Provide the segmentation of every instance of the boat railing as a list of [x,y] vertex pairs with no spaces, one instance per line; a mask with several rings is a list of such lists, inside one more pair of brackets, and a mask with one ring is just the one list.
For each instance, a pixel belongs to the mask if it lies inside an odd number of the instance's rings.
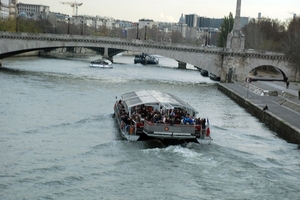
[[133,124],[130,125],[129,130],[129,134],[134,135],[136,135],[137,129],[137,122],[134,120],[132,120]]
[[185,125],[179,124],[181,125],[173,124],[174,125],[168,124],[154,123],[148,122],[150,121],[145,121],[144,124],[144,130],[146,130],[148,132],[165,132],[183,134],[192,134],[194,135],[197,129],[198,128],[194,125]]
[[120,128],[123,133],[129,135],[129,134],[132,135],[136,135],[136,123],[134,123],[130,125],[125,124],[124,121],[123,121],[119,119],[118,120],[120,124]]
[[121,120],[120,121],[120,128],[123,133],[126,133],[126,128],[127,128],[125,123]]

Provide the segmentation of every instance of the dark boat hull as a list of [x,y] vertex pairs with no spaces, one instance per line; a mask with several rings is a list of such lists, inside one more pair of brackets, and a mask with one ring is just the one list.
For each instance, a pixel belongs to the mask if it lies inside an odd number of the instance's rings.
[[209,76],[211,80],[216,81],[220,81],[220,77],[215,76],[217,75],[211,74]]
[[208,77],[209,75],[207,70],[203,70],[202,68],[201,73],[201,75],[205,77]]
[[158,58],[156,58],[152,56],[146,54],[143,54],[135,56],[134,60],[134,64],[138,64],[138,63],[146,65],[155,65],[159,63],[159,62]]

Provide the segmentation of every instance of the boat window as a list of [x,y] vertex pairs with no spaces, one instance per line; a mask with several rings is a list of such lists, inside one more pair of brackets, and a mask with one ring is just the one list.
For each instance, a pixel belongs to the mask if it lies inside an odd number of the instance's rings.
[[174,109],[174,106],[170,105],[172,104],[166,103],[161,103],[161,107],[162,106],[166,109],[168,110],[173,109]]

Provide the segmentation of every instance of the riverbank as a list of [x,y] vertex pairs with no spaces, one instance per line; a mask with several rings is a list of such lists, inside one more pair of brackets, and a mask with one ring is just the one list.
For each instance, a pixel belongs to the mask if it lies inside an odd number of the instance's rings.
[[[298,92],[300,89],[300,84],[291,82],[289,88],[286,87],[284,82],[271,82],[257,81],[248,84],[243,82],[229,83],[222,83],[218,84],[218,89],[244,108],[251,114],[267,125],[271,130],[275,131],[278,135],[280,137],[291,143],[300,144],[300,125],[299,121],[300,117],[300,102]],[[267,105],[269,110],[262,110]]]

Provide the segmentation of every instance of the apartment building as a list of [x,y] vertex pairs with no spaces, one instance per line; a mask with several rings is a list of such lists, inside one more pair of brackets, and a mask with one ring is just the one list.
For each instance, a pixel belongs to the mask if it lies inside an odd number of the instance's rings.
[[50,10],[50,7],[45,5],[30,4],[18,3],[17,4],[17,11],[19,16],[22,16],[27,18],[38,19],[48,19]]

